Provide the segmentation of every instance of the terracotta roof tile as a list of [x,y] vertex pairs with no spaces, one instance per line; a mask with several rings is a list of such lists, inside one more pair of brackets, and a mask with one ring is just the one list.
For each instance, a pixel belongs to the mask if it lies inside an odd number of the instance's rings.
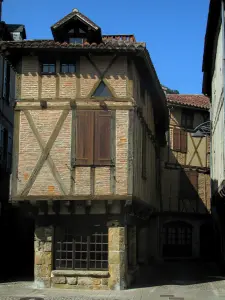
[[83,48],[83,49],[87,48],[98,49],[114,49],[129,50],[144,49],[146,48],[146,44],[142,42],[136,43],[138,42],[111,39],[110,40],[106,40],[99,44],[94,43],[90,44],[86,42],[82,44],[76,44],[64,42],[62,43],[57,42],[53,40],[30,40],[6,42],[0,42],[0,48],[3,50],[7,48],[53,48],[68,48],[79,49]]
[[166,97],[167,97],[167,101],[171,103],[189,106],[194,107],[209,109],[210,107],[210,102],[209,98],[203,95],[199,94],[200,95],[194,94],[187,94],[189,95],[181,94],[167,94]]

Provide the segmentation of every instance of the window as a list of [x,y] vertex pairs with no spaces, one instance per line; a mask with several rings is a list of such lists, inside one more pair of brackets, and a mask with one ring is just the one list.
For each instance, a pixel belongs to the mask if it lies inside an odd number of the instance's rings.
[[3,69],[4,74],[3,77],[4,75],[3,90],[3,95],[2,95],[5,100],[9,103],[10,93],[10,65],[6,62],[8,61],[4,60],[4,71]]
[[188,152],[187,151],[187,132],[179,128],[174,128],[173,131],[173,149],[174,151],[178,151],[184,153]]
[[142,127],[142,178],[145,179],[147,178],[147,171],[146,164],[147,148],[147,136],[145,127]]
[[93,94],[92,97],[113,97],[112,93],[111,92],[104,82],[102,80],[100,83]]
[[111,165],[111,126],[112,116],[110,111],[77,111],[76,137],[76,165]]
[[144,84],[141,80],[140,85],[140,92],[141,102],[145,104],[145,97],[146,89]]
[[74,233],[71,229],[67,228],[64,229],[60,228],[56,228],[55,241],[55,269],[73,269],[96,270],[108,270],[108,235],[107,231],[101,231],[95,232],[88,234],[78,235]]
[[83,44],[84,40],[83,38],[77,37],[73,37],[69,38],[69,43],[78,44]]
[[55,74],[56,72],[56,67],[55,63],[43,63],[42,66],[42,73],[45,74]]
[[181,122],[181,126],[185,128],[186,129],[193,129],[194,114],[195,113],[191,110],[183,109],[185,110],[182,110]]
[[61,67],[60,65],[61,69],[61,73],[71,73],[69,74],[74,73],[76,72],[76,67],[75,63],[61,63]]

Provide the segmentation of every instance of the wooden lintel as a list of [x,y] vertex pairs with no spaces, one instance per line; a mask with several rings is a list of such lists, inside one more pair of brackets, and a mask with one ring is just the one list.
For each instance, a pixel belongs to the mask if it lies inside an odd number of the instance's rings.
[[107,200],[114,201],[119,201],[123,200],[124,201],[128,200],[132,201],[132,195],[76,195],[78,196],[70,195],[37,195],[39,196],[33,195],[29,195],[27,196],[16,196],[12,197],[12,201],[21,201],[30,200],[28,201],[34,200],[38,198],[39,201],[46,201],[53,200],[51,201],[58,200],[62,200],[81,201],[85,201],[89,200],[94,201],[92,200],[103,201]]
[[[112,110],[133,110],[133,106],[131,104],[127,104],[119,105],[116,103],[114,104],[110,103],[106,103],[107,107],[107,109]],[[98,104],[97,106],[96,103],[88,103],[84,104],[80,103],[82,104],[77,105],[76,109],[85,110],[102,110],[102,107]],[[31,110],[42,110],[43,108],[38,105],[37,106],[33,105],[18,105],[20,106],[16,106],[14,110],[16,111]],[[47,110],[69,110],[71,109],[71,105],[70,104],[67,104],[63,105],[56,105],[48,106]]]
[[46,101],[47,103],[62,102],[71,102],[69,101],[76,102],[98,102],[102,100],[110,102],[130,102],[134,103],[134,101],[133,97],[113,97],[109,98],[95,97],[96,98],[88,97],[84,97],[82,98],[42,98],[35,99],[33,98],[27,98],[21,99],[16,103],[18,104],[22,102],[40,103],[40,101]]

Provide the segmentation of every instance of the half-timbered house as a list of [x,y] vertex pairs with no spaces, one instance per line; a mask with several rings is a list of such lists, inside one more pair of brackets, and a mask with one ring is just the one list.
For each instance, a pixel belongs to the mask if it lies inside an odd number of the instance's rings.
[[137,228],[141,228],[149,218],[159,207],[159,149],[165,142],[165,132],[168,126],[168,112],[165,95],[162,90],[145,44],[136,41],[134,35],[120,35],[104,36],[101,32],[101,28],[76,9],[51,27],[54,40],[31,40],[12,42],[2,42],[0,46],[2,55],[8,59],[17,72],[16,86],[15,125],[13,143],[13,161],[11,189],[11,201],[20,205],[22,210],[34,216],[35,222],[35,239],[34,244],[35,258],[34,275],[36,284],[40,286],[69,287],[75,288],[86,287],[98,289],[122,289],[128,286],[137,265]]
[[209,137],[203,136],[194,136],[193,131],[195,128],[209,119],[209,99],[202,95],[167,94],[167,98],[169,111],[169,130],[167,136],[167,143],[166,147],[161,148],[161,208],[157,219],[152,219],[151,232],[152,237],[157,231],[157,236],[154,249],[150,249],[152,256],[158,259],[186,259],[209,258],[213,253],[210,248],[210,237],[212,233],[210,193],[209,155],[210,147]]

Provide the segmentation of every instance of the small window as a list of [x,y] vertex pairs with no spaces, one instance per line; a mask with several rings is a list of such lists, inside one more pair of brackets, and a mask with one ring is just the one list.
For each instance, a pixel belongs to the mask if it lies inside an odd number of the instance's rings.
[[78,44],[83,44],[84,39],[82,38],[75,37],[71,37],[70,39],[69,37],[69,43]]
[[72,74],[70,73],[75,73],[76,71],[76,67],[75,63],[72,64],[68,63],[70,64],[65,63],[61,63],[61,73],[68,73]]
[[194,113],[193,111],[184,109],[183,111],[182,109],[182,114],[181,123],[182,127],[184,127],[186,129],[193,129]]
[[113,97],[112,93],[111,92],[104,82],[102,80],[101,82],[96,89],[92,96],[93,97]]
[[42,73],[45,74],[52,74],[56,73],[56,67],[55,63],[43,63],[42,66]]

